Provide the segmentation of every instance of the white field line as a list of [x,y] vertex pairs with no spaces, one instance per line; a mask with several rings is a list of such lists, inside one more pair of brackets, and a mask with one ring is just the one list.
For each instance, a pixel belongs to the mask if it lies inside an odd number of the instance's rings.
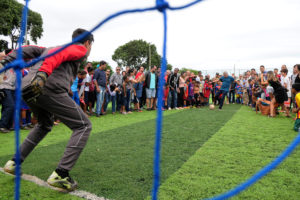
[[[26,180],[34,183],[40,186],[52,189],[57,191],[66,193],[66,191],[61,189],[50,186],[47,182],[42,180],[35,176],[24,174],[22,174],[21,178],[24,180]],[[89,200],[110,200],[103,197],[99,197],[94,194],[81,190],[74,190],[76,191],[68,192],[68,194],[82,198]],[[13,176],[14,175],[12,175],[8,173],[4,172],[3,168],[0,167],[0,172]]]

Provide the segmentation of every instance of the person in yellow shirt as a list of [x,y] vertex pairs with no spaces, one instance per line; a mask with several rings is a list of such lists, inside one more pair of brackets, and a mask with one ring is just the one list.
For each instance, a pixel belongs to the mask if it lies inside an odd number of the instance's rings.
[[298,132],[300,127],[300,83],[296,83],[292,85],[292,93],[295,95],[295,99],[296,103],[295,102],[296,107],[294,108],[293,109],[293,113],[297,113],[296,118],[296,120],[294,126],[294,130]]

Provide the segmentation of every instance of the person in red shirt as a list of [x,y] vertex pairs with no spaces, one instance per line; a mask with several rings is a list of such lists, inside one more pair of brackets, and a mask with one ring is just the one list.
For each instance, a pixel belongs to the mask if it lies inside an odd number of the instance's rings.
[[204,105],[208,105],[209,101],[210,94],[212,89],[212,83],[208,80],[210,79],[206,78],[205,81],[203,89],[204,103]]

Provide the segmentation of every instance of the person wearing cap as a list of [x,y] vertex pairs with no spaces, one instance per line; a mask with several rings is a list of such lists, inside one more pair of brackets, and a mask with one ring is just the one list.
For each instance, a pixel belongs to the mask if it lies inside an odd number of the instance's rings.
[[[78,184],[70,177],[69,172],[74,166],[86,144],[92,129],[92,124],[80,107],[72,100],[68,93],[71,85],[82,63],[86,60],[90,53],[94,39],[92,33],[80,28],[74,31],[72,36],[73,40],[82,34],[87,35],[79,41],[71,45],[60,52],[33,65],[27,76],[23,77],[22,84],[23,99],[34,113],[38,121],[37,125],[32,129],[21,145],[20,149],[21,159],[23,163],[27,157],[52,128],[54,120],[54,116],[58,118],[69,128],[73,131],[64,153],[56,169],[50,176],[47,181],[52,186],[64,189],[68,191],[74,190]],[[34,46],[26,46],[22,48],[23,52],[23,59],[29,60],[44,56],[57,50],[62,47],[46,48]],[[16,165],[16,156],[15,156],[5,164],[4,171],[14,174]],[[6,63],[12,62],[17,56],[17,51],[14,51],[4,58]]]

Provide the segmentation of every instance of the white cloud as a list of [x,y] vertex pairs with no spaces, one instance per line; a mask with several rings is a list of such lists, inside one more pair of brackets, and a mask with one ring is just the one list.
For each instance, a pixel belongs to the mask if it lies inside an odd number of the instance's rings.
[[[231,68],[235,65],[240,68],[257,67],[261,64],[271,67],[279,67],[284,63],[291,66],[298,62],[300,57],[300,18],[297,13],[300,8],[300,1],[296,0],[207,0],[184,11],[168,11],[168,61],[175,66],[206,70],[214,69]],[[38,44],[46,46],[54,46],[68,42],[74,29],[80,27],[89,29],[110,14],[123,9],[139,8],[153,6],[156,1],[142,0],[109,0],[105,1],[91,0],[87,1],[77,0],[30,0],[30,8],[41,13],[44,21],[44,35]],[[147,13],[127,15],[113,20],[95,32],[95,43],[89,60],[107,60],[113,66],[117,65],[110,58],[117,47],[133,39],[143,39],[156,45],[160,54],[162,50],[162,15],[157,11]],[[170,1],[170,5],[181,5],[190,1],[176,0]]]

